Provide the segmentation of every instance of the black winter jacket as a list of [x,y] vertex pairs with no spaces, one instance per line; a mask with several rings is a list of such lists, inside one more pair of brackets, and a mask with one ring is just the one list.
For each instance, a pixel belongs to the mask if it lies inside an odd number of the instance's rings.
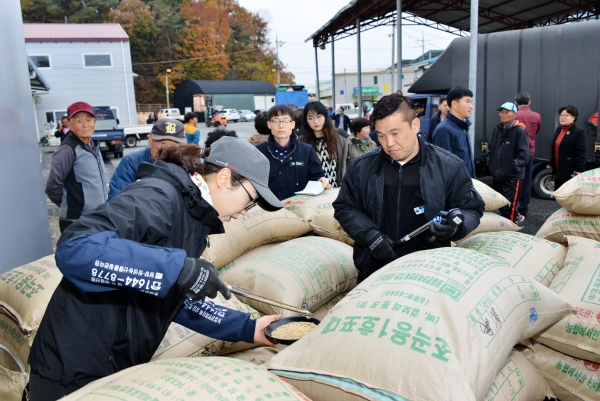
[[[141,163],[136,176],[141,180],[130,185],[112,200],[100,206],[93,212],[83,216],[63,233],[56,253],[57,265],[65,275],[53,295],[41,323],[28,360],[33,373],[65,385],[82,386],[92,381],[140,363],[148,362],[158,347],[170,324],[178,315],[186,298],[183,292],[175,283],[186,257],[199,257],[207,245],[207,235],[224,233],[224,228],[215,209],[205,201],[187,173],[181,167],[158,160],[155,164]],[[159,293],[147,293],[134,286],[152,282],[151,280],[163,280],[155,289]],[[116,278],[125,277],[130,281],[121,281],[118,287],[108,282],[113,273]],[[101,238],[105,243],[93,245],[90,238]],[[129,276],[119,272],[119,265],[121,269],[129,267]],[[104,274],[105,283],[97,279]],[[251,326],[245,332],[254,331]],[[74,243],[85,244],[77,247]]]
[[557,180],[565,182],[569,180],[574,171],[581,172],[585,171],[586,157],[586,150],[585,135],[583,130],[574,125],[569,130],[569,135],[564,136],[560,144],[558,151],[558,170],[556,164],[554,153],[554,143],[562,128],[561,125],[556,129],[551,148],[551,157],[549,163]]
[[[368,270],[371,258],[365,237],[370,230],[382,230],[384,220],[391,217],[402,218],[402,211],[383,210],[383,195],[384,183],[383,166],[385,154],[382,148],[377,148],[356,159],[349,165],[338,196],[333,205],[335,212],[334,216],[346,232],[354,241],[354,263],[359,271]],[[465,220],[459,231],[450,239],[454,241],[462,239],[477,227],[483,214],[485,204],[474,188],[468,172],[460,158],[419,138],[421,163],[420,168],[420,185],[425,207],[425,218],[430,221],[442,210],[460,208],[464,211]]]
[[488,167],[493,178],[507,180],[521,180],[525,178],[525,167],[529,161],[530,153],[528,134],[522,126],[516,125],[514,121],[510,127],[505,128],[502,123],[495,127],[490,140],[488,148],[487,159]]

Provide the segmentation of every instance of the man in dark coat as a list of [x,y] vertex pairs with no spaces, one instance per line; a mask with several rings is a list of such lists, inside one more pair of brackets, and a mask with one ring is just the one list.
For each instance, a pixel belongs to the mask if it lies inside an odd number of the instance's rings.
[[[354,241],[354,262],[359,271],[359,282],[395,259],[418,250],[449,246],[451,241],[456,241],[463,238],[478,226],[484,210],[484,202],[475,190],[464,164],[458,157],[440,148],[427,143],[418,136],[421,121],[416,117],[411,99],[398,93],[381,98],[374,109],[370,119],[379,137],[381,147],[366,153],[348,166],[338,197],[333,204],[335,211],[334,215],[345,231]],[[442,211],[447,211],[454,208],[461,208],[466,218],[461,226],[453,227],[444,219],[439,223],[432,223],[430,227],[431,235],[421,235],[395,249],[393,243],[433,219]]]
[[473,106],[473,94],[469,89],[458,87],[449,92],[447,96],[447,102],[450,109],[445,119],[437,126],[433,132],[430,142],[454,154],[463,160],[471,177],[475,179],[475,170],[472,150],[472,146],[470,142],[468,130],[471,123],[468,119],[471,113]]
[[515,120],[517,109],[515,103],[507,102],[498,108],[501,123],[495,127],[488,146],[487,161],[490,172],[493,178],[493,188],[509,200],[510,204],[501,208],[500,213],[506,218],[516,223],[522,223],[526,218],[517,211],[517,207],[523,180],[525,176],[525,170],[530,157],[530,152],[527,132],[524,125]]
[[339,109],[339,113],[334,116],[333,118],[335,127],[342,130],[347,133],[350,124],[350,120],[348,116],[344,114],[344,109],[345,108],[341,107]]

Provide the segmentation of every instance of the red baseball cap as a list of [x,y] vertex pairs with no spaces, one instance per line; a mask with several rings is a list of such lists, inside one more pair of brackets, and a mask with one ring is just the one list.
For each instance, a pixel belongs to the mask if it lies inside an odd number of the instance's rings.
[[94,117],[95,117],[92,106],[89,104],[85,102],[75,102],[68,107],[67,114],[69,119],[71,119],[76,113],[81,112],[86,112],[90,114]]

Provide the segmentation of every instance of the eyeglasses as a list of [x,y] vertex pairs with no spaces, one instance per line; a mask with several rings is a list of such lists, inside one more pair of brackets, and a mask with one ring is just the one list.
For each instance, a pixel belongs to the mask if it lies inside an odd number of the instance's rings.
[[252,208],[257,205],[257,201],[259,198],[258,196],[256,200],[250,195],[250,194],[245,187],[241,181],[242,180],[240,180],[236,178],[236,180],[244,190],[247,194],[250,199],[250,203],[243,209],[243,211],[248,211]]
[[317,115],[313,117],[313,116],[307,118],[307,121],[310,122],[317,121],[325,118],[325,116],[321,114],[317,114]]
[[293,121],[289,120],[281,120],[275,119],[270,121],[272,124],[277,125],[284,124],[282,125],[287,126]]

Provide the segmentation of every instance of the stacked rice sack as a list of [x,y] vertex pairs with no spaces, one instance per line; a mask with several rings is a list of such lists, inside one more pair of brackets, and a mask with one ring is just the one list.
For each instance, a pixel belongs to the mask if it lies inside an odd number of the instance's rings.
[[62,275],[56,266],[53,254],[43,258],[0,274],[0,399],[4,401],[20,401],[28,381],[30,370],[27,360],[29,355],[30,349],[52,294],[62,279]]
[[556,200],[562,207],[549,217],[537,233],[536,236],[560,243],[566,243],[568,235],[578,236],[600,241],[600,168],[581,173],[564,184],[552,194]]
[[[503,261],[472,250],[456,247],[416,252],[388,264],[360,284],[330,310],[319,326],[305,337],[273,356],[264,366],[314,400],[343,400],[402,399],[414,401],[423,400],[542,399],[551,393],[539,375],[521,357],[511,358],[511,350],[516,344],[538,334],[574,310],[562,297]],[[516,384],[528,388],[523,398],[514,398],[510,394]],[[536,394],[525,397],[530,388]]]
[[240,359],[217,357],[207,357],[205,358],[181,358],[156,361],[132,367],[91,383],[61,400],[66,401],[91,401],[111,399],[125,401],[152,400],[156,401],[191,400],[213,401],[220,400],[260,400],[311,401],[292,386],[274,375],[250,362]]
[[308,221],[314,234],[334,239],[345,243],[349,245],[353,245],[354,241],[347,235],[339,223],[334,217],[334,209],[332,204],[336,199],[339,193],[339,188],[326,190],[317,196],[299,195],[291,197],[282,201],[285,208],[304,220]]
[[473,179],[473,186],[483,199],[485,204],[485,208],[483,216],[480,221],[480,225],[468,236],[486,232],[509,231],[519,231],[521,228],[511,221],[498,214],[496,211],[501,208],[510,204],[510,202],[502,195],[481,181]]

